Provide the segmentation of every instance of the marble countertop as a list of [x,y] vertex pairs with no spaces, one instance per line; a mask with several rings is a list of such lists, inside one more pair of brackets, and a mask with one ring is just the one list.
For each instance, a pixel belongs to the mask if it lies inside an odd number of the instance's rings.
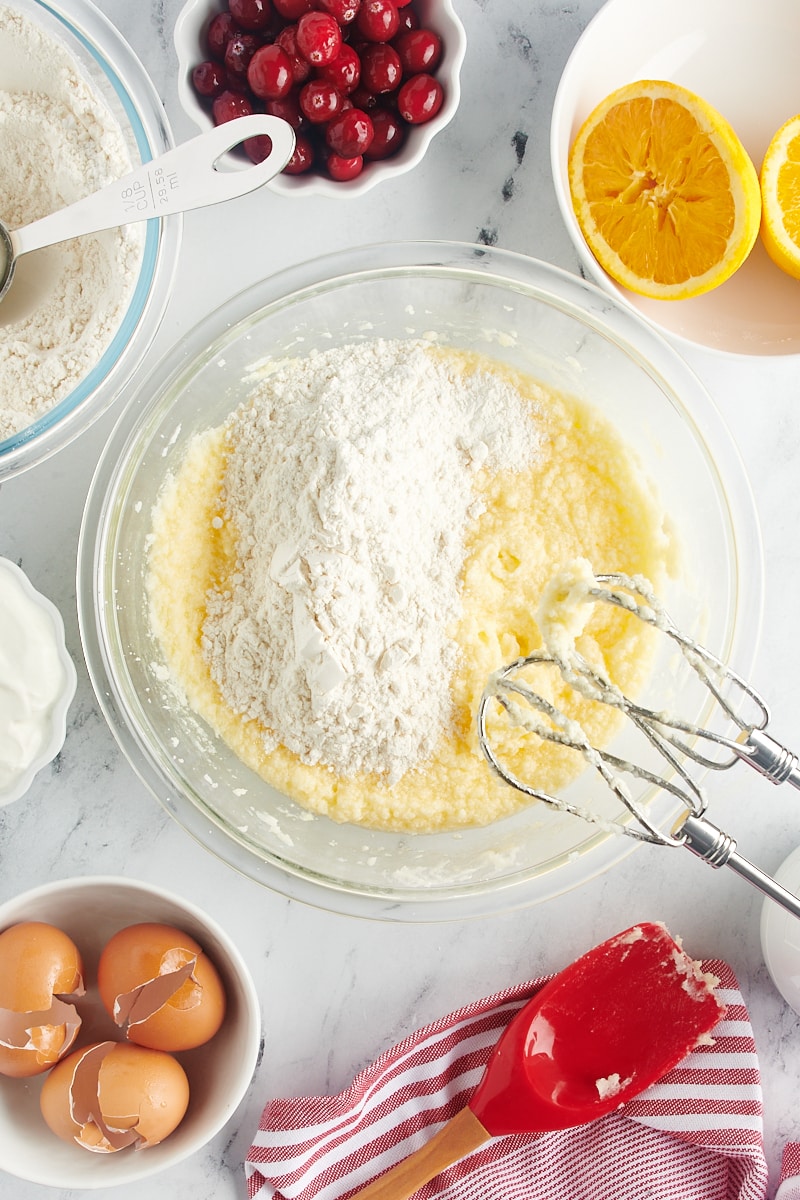
[[[242,1163],[263,1104],[271,1096],[339,1091],[358,1069],[407,1032],[469,1000],[566,964],[571,957],[636,920],[659,919],[681,935],[693,955],[726,958],[734,968],[750,1008],[763,1075],[766,1145],[774,1189],[783,1144],[799,1137],[800,1020],[772,985],[759,946],[760,896],[728,871],[712,871],[691,855],[644,846],[586,885],[537,907],[464,923],[382,923],[337,916],[273,894],[214,859],[177,826],[134,775],[104,722],[85,671],[77,624],[75,586],[76,548],[83,504],[96,459],[114,422],[111,413],[68,451],[0,487],[0,553],[20,563],[35,585],[60,607],[80,679],[63,752],[36,780],[24,800],[0,810],[0,902],[40,883],[69,875],[122,874],[166,886],[203,907],[234,936],[252,971],[262,999],[265,1050],[246,1100],[220,1136],[182,1166],[146,1181],[149,1200],[231,1200],[245,1196]],[[187,216],[175,291],[156,342],[164,349],[216,304],[267,273],[318,254],[360,243],[421,238],[482,241],[529,254],[577,273],[578,263],[558,215],[549,169],[549,115],[559,76],[571,48],[601,0],[458,0],[469,40],[460,110],[417,171],[353,201],[292,200],[265,192]],[[800,511],[793,486],[800,447],[800,378],[796,359],[731,359],[696,350],[685,354],[713,396],[741,449],[762,523],[766,564],[765,618],[753,680],[771,702],[774,734],[792,743],[800,711],[797,682],[800,644],[793,625],[794,589],[800,589],[800,551],[796,537]],[[738,839],[742,853],[772,872],[800,842],[800,798],[788,788],[775,788],[744,769],[730,772],[717,787],[713,818]],[[172,31],[182,0],[102,0],[99,5],[132,45],[156,83],[178,142],[195,132],[178,105]],[[0,1175],[0,1196],[42,1200],[54,1191]],[[114,1188],[114,1200],[138,1199],[142,1189]]]

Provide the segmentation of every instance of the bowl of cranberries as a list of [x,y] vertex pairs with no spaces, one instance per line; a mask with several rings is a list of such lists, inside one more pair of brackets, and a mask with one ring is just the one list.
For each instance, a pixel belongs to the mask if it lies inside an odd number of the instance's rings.
[[[276,192],[354,195],[419,163],[434,136],[452,119],[460,98],[459,76],[466,45],[465,31],[449,0],[188,0],[176,23],[174,37],[179,63],[179,95],[185,111],[201,130],[256,110],[286,119],[294,129],[297,143],[291,161],[269,185]],[[266,138],[253,138],[238,152],[238,164],[245,167],[264,158],[270,149]]]

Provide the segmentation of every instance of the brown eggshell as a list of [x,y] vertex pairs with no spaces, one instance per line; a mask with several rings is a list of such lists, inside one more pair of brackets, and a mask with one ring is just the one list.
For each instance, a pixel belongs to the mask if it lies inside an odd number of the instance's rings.
[[0,1073],[14,1077],[29,1077],[45,1072],[66,1053],[74,1042],[82,1024],[76,1007],[60,998],[84,994],[82,959],[77,947],[63,931],[44,922],[23,922],[7,928],[0,936]]
[[118,1025],[125,1029],[128,1041],[150,1048],[167,1051],[186,1050],[204,1044],[217,1032],[224,1018],[226,1005],[224,986],[215,966],[193,938],[172,926],[155,923],[141,923],[123,928],[109,940],[101,955],[98,968],[98,985],[103,1005]]
[[75,1051],[57,1065],[44,1082],[40,1097],[40,1107],[46,1123],[57,1136],[96,1153],[112,1153],[130,1146],[144,1148],[158,1144],[180,1124],[189,1103],[189,1084],[183,1068],[170,1054],[124,1043],[106,1041]]

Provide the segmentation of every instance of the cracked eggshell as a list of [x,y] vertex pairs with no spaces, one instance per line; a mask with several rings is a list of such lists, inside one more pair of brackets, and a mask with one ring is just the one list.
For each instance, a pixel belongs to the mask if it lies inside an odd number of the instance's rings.
[[182,931],[168,924],[140,923],[122,929],[111,938],[102,951],[98,966],[98,987],[104,1006],[117,1025],[125,1030],[128,1042],[158,1050],[179,1051],[200,1046],[211,1039],[223,1023],[226,1009],[225,989],[217,969],[198,942]]
[[104,1041],[75,1051],[57,1065],[44,1082],[40,1097],[42,1115],[49,1128],[62,1140],[73,1142],[94,1153],[109,1154],[129,1147],[148,1148],[162,1141],[178,1127],[186,1112],[189,1100],[189,1085],[185,1071],[175,1058],[167,1053],[123,1043]]
[[84,995],[82,956],[72,939],[60,929],[46,922],[30,921],[12,925],[0,934],[0,1073],[12,1077],[25,1078],[44,1073],[69,1051],[80,1029],[81,1019],[74,1005],[66,1002],[66,998]]

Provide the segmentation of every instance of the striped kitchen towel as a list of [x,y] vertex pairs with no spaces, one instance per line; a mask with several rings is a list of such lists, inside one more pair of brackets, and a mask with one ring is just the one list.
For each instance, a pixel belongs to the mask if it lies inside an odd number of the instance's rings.
[[789,1142],[784,1149],[781,1168],[781,1182],[774,1200],[800,1200],[800,1142]]
[[[710,959],[702,967],[720,978],[719,994],[727,1011],[713,1033],[713,1044],[700,1046],[659,1082],[620,1109],[588,1125],[559,1132],[495,1138],[437,1176],[417,1193],[421,1200],[439,1196],[448,1200],[764,1200],[768,1186],[762,1134],[762,1099],[757,1055],[749,1016],[734,973],[726,963]],[[419,1030],[377,1058],[339,1095],[273,1100],[266,1105],[245,1164],[249,1200],[343,1200],[423,1144],[466,1104],[506,1023],[547,980],[542,978],[475,1002]],[[800,1200],[800,1193],[786,1191],[784,1200]]]

